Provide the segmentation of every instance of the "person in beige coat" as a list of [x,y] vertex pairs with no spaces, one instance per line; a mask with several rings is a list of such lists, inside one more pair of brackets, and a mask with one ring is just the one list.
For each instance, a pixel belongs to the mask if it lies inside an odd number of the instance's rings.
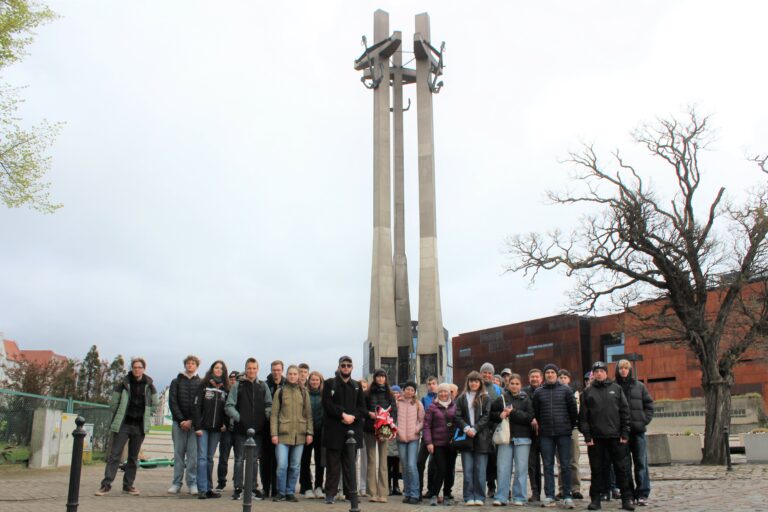
[[276,390],[273,398],[270,422],[271,441],[276,446],[277,464],[277,494],[272,501],[287,501],[296,502],[295,489],[299,474],[300,464],[304,445],[313,443],[313,423],[310,400],[306,389],[299,384],[299,370],[297,366],[291,364],[286,371],[286,382],[283,387]]

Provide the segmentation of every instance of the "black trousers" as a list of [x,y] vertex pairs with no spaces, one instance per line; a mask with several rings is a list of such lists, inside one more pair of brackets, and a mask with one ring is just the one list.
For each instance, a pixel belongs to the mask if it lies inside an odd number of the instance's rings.
[[488,491],[488,496],[491,497],[495,494],[496,486],[497,465],[496,457],[497,459],[496,451],[492,451],[494,452],[489,453],[486,471],[486,483]]
[[431,459],[435,462],[435,473],[433,477],[429,479],[429,494],[433,496],[438,496],[442,487],[444,499],[452,497],[452,490],[455,480],[455,465],[457,454],[456,450],[451,446],[435,446]]
[[219,457],[217,469],[217,479],[219,486],[224,487],[226,484],[226,479],[228,472],[228,461],[233,445],[231,432],[227,430],[227,431],[221,433],[219,444]]
[[430,482],[435,478],[436,471],[434,458],[429,454],[426,443],[422,439],[417,458],[417,466],[419,482],[419,495],[423,495],[423,485],[425,468],[427,468],[427,486],[428,492],[431,488]]
[[[393,456],[387,456],[388,487],[390,488],[390,492],[397,490],[399,490],[399,481],[402,477],[400,470],[400,458]],[[389,442],[397,442],[396,440],[392,440]]]
[[621,444],[618,438],[600,438],[594,439],[594,445],[588,447],[588,452],[591,474],[590,497],[594,499],[610,491],[610,481],[609,472],[612,463],[616,474],[616,482],[619,487],[623,501],[632,499],[632,490],[629,482],[627,470],[628,444]]
[[532,497],[539,501],[542,488],[542,472],[541,459],[540,440],[538,436],[532,436],[531,439],[532,442],[529,454],[528,472],[528,476],[532,492]]
[[128,444],[128,457],[123,478],[123,489],[132,487],[134,483],[138,466],[138,456],[145,436],[141,425],[127,424],[124,422],[117,433],[112,433],[112,445],[107,461],[104,478],[101,483],[101,486],[110,488],[115,478],[121,459],[122,452],[127,441]]
[[[308,490],[312,490],[316,488],[323,488],[324,472],[324,466],[322,458],[322,430],[315,428],[313,438],[313,444],[305,446],[302,453],[299,482],[300,484],[300,494],[304,494]],[[313,485],[311,469],[311,462],[314,454],[315,472],[314,487]]]
[[272,444],[269,429],[264,435],[263,447],[259,467],[262,486],[262,491],[265,497],[273,497],[277,495],[277,479],[276,474],[277,464],[275,452],[275,445]]
[[[349,478],[350,474],[356,471],[355,462],[356,464],[356,455],[355,460],[349,461],[344,449],[340,450],[325,448],[326,458],[326,471],[325,486],[324,490],[326,497],[335,497],[339,488],[339,481],[343,476],[343,491],[347,497],[352,489],[351,482]],[[359,482],[356,482],[355,491],[359,488]]]

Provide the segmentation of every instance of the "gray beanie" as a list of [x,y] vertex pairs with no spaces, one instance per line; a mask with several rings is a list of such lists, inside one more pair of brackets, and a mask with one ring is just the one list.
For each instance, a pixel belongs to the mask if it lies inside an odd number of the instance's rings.
[[490,362],[486,362],[480,367],[480,371],[481,373],[486,372],[495,373],[494,368],[494,367]]

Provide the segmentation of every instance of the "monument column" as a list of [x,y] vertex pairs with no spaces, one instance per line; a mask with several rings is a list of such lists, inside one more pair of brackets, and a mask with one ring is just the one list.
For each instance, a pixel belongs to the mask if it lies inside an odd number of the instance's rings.
[[428,13],[416,15],[415,21],[414,48],[416,67],[419,195],[420,257],[419,286],[418,338],[416,378],[420,381],[430,373],[434,371],[439,378],[443,376],[447,359],[445,352],[438,272],[435,196],[433,106],[433,85],[432,76],[437,77],[441,71],[441,62],[437,62],[434,57],[435,52],[430,43],[430,23]]

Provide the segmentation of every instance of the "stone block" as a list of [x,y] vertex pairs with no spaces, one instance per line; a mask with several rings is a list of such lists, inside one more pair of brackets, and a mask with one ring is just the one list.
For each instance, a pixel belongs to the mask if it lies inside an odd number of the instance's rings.
[[768,433],[758,433],[754,434],[744,434],[743,439],[745,449],[746,457],[748,463],[768,463]]
[[667,434],[646,434],[648,461],[649,465],[669,465],[671,462],[670,446]]
[[701,436],[697,435],[670,435],[668,438],[671,460],[672,463],[699,463],[702,458],[702,451]]

